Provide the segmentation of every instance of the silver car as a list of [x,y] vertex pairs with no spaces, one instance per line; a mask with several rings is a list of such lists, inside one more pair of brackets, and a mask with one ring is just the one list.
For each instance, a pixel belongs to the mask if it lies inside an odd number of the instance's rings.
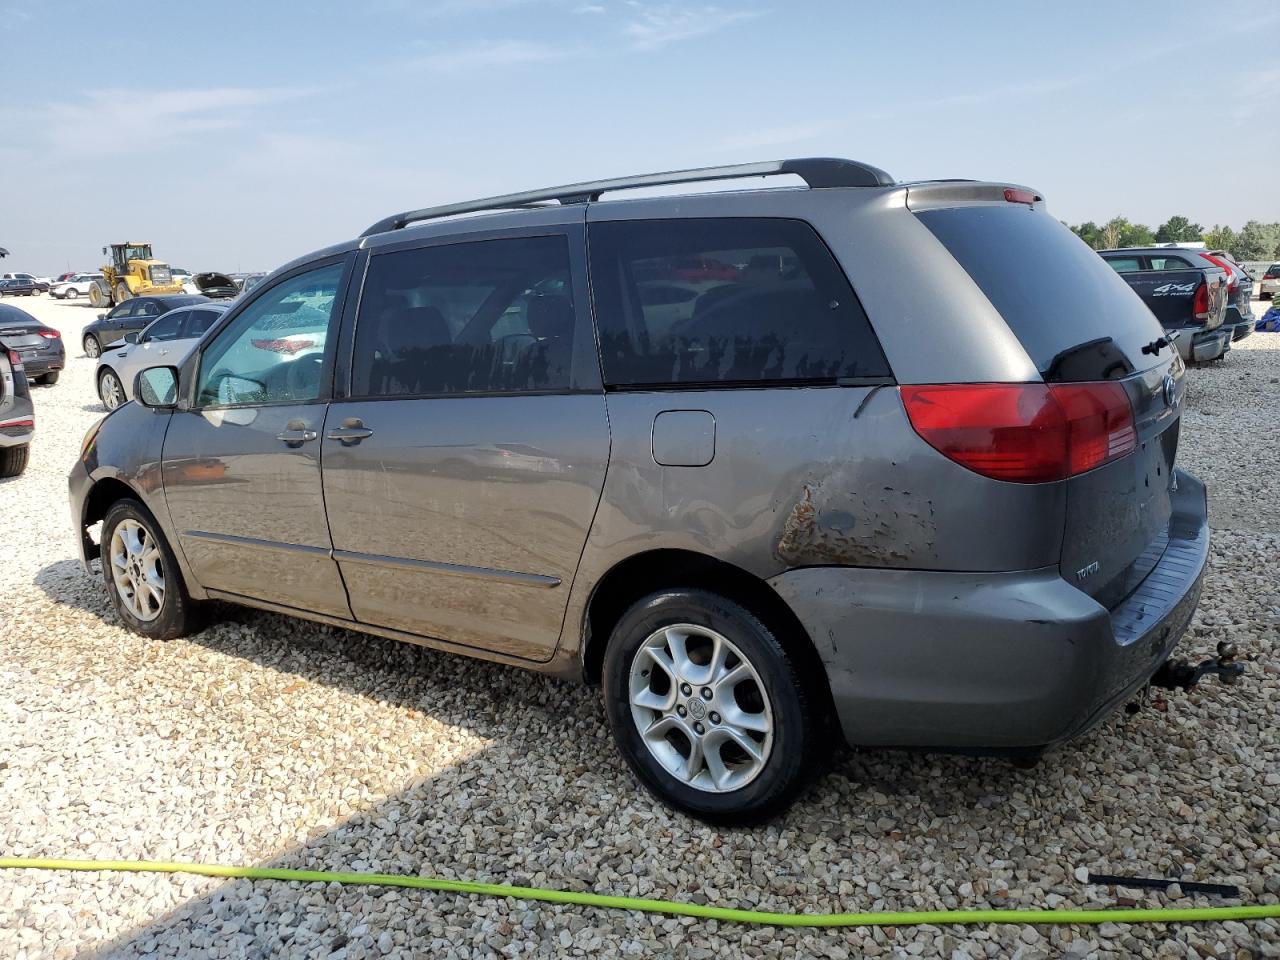
[[75,275],[67,280],[52,284],[50,288],[50,295],[57,299],[76,299],[82,296],[88,296],[89,291],[95,281],[103,278],[101,273],[84,273]]
[[132,398],[134,381],[139,370],[158,364],[180,364],[226,309],[225,305],[210,303],[175,309],[161,315],[141,331],[128,333],[122,341],[104,346],[97,362],[95,377],[99,396],[108,411],[113,410]]
[[[817,158],[599,181],[393,215],[354,239],[289,263],[236,302],[183,361],[142,369],[136,398],[94,426],[69,477],[72,511],[86,569],[96,557],[119,619],[145,637],[172,638],[197,629],[196,609],[207,599],[229,601],[599,684],[616,746],[641,782],[670,804],[713,823],[754,822],[783,810],[837,742],[1030,756],[1094,726],[1145,685],[1170,656],[1197,605],[1208,547],[1205,487],[1175,466],[1185,367],[1141,299],[1024,186],[963,181],[899,183],[869,164]],[[626,199],[626,189],[776,174],[798,176],[808,187]]]

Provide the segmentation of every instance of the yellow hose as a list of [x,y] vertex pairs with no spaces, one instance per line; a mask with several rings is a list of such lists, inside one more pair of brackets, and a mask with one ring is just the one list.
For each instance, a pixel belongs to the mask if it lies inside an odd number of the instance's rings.
[[214,864],[141,861],[103,861],[12,857],[0,859],[0,869],[21,869],[193,874],[214,877],[401,887],[482,896],[498,897],[712,919],[716,921],[794,927],[908,926],[926,924],[1071,924],[1196,922],[1280,918],[1280,905],[1167,908],[1125,908],[1088,910],[1003,909],[997,910],[945,910],[832,914],[775,913],[653,899],[405,875],[318,871],[265,867],[249,867]]

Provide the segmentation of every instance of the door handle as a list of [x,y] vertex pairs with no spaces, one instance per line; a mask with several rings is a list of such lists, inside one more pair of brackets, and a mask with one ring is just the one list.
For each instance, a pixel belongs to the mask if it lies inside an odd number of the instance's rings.
[[348,418],[343,421],[342,425],[331,430],[326,435],[328,439],[341,441],[344,445],[353,445],[373,435],[373,431],[365,427],[361,419],[357,418]]
[[308,429],[304,421],[294,420],[288,423],[286,429],[277,435],[277,439],[284,442],[289,446],[294,448],[299,447],[305,442],[314,441],[317,437],[316,431]]

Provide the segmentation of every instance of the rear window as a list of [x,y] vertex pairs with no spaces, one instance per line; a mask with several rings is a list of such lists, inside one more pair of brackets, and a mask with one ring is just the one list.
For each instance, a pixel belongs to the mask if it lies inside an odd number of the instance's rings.
[[1105,260],[1112,269],[1119,273],[1136,272],[1142,269],[1140,258],[1134,257],[1106,257]]
[[825,384],[844,378],[880,378],[890,374],[884,355],[857,298],[832,255],[807,223],[785,219],[715,218],[600,222],[589,227],[592,280],[605,382],[609,385],[639,387],[748,385],[779,382]]
[[1071,366],[1072,355],[1088,344],[1105,346],[1104,354],[1120,361],[1106,364],[1106,376],[1117,376],[1161,362],[1153,355],[1144,355],[1141,348],[1164,334],[1159,322],[1115,270],[1061,223],[1042,212],[1009,203],[1001,206],[977,206],[923,211],[916,214],[961,265],[996,308],[1044,377],[1059,380],[1060,371]]
[[1183,270],[1191,268],[1191,264],[1187,261],[1179,257],[1167,256],[1150,256],[1151,269],[1156,271],[1165,270]]

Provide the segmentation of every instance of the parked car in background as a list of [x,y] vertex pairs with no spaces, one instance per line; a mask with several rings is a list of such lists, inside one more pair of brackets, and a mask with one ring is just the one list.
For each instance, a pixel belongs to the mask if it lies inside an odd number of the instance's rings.
[[1228,275],[1225,268],[1200,258],[1200,251],[1161,247],[1098,250],[1103,260],[1123,278],[1148,307],[1166,331],[1177,333],[1176,347],[1184,361],[1207,361],[1221,358],[1230,347],[1235,328],[1223,328],[1228,302]]
[[189,293],[198,294],[214,299],[231,299],[238,295],[240,291],[235,282],[229,275],[217,272],[203,272],[189,276],[184,281],[184,291]]
[[[1175,465],[1187,372],[1156,319],[1118,275],[1046,210],[1038,193],[1012,184],[947,181],[903,184],[866,163],[812,158],[581,184],[389,216],[355,239],[293,261],[233,305],[184,362],[143,368],[136,396],[93,427],[67,480],[84,567],[101,554],[103,583],[124,625],[149,638],[172,638],[194,628],[197,603],[216,598],[602,684],[605,712],[619,751],[642,783],[671,805],[713,822],[755,822],[785,809],[842,734],[852,744],[1030,755],[1091,728],[1146,685],[1180,641],[1198,601],[1209,546],[1204,485]],[[810,188],[597,200],[626,189],[768,175],[798,175]],[[696,294],[648,309],[641,282]]]
[[251,291],[263,280],[269,275],[264,272],[241,274],[232,275],[232,278],[240,293],[246,293]]
[[158,317],[141,331],[126,334],[124,341],[107,347],[98,360],[95,378],[100,399],[108,410],[112,410],[133,397],[134,380],[139,370],[154,364],[181,364],[200,338],[229,307],[224,303],[210,302],[174,309]]
[[97,320],[85,327],[82,334],[82,345],[86,356],[96,359],[100,356],[104,348],[114,343],[124,340],[126,334],[142,330],[159,316],[178,307],[207,302],[208,298],[196,295],[172,294],[160,296],[144,296],[131,298],[117,305],[107,312],[99,314]]
[[0,332],[11,350],[15,350],[21,358],[28,377],[47,385],[56,383],[65,364],[65,349],[59,331],[39,321],[23,310],[11,305],[0,304]]
[[1220,250],[1196,251],[1199,257],[1226,270],[1228,275],[1228,302],[1223,326],[1232,330],[1232,341],[1238,341],[1252,334],[1255,321],[1252,309],[1252,301],[1254,282],[1247,269],[1232,257],[1227,251]]
[[18,351],[7,344],[4,331],[0,328],[0,478],[15,477],[23,472],[28,463],[30,443],[34,433],[34,410],[22,361]]
[[27,273],[5,273],[0,275],[0,279],[12,279],[27,280],[31,282],[38,292],[48,292],[51,282],[48,278],[35,276]]
[[69,271],[61,274],[51,280],[51,284],[64,282],[76,276],[76,271]]
[[9,296],[34,296],[40,292],[36,285],[32,280],[20,278],[0,279],[0,297]]
[[1277,291],[1280,291],[1280,261],[1272,264],[1264,271],[1260,281],[1259,294],[1259,300],[1271,300]]
[[51,296],[57,299],[76,299],[83,296],[88,296],[90,288],[95,281],[101,281],[104,276],[100,273],[79,273],[60,280],[52,285],[49,292]]

